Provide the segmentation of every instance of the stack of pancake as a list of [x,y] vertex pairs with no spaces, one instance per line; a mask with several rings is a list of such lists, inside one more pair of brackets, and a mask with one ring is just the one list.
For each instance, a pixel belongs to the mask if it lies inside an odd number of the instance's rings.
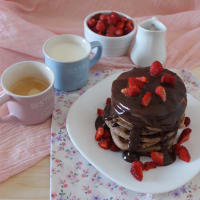
[[[125,151],[124,159],[130,162],[132,162],[136,156],[144,155],[149,156],[152,151],[162,152],[166,155],[172,155],[173,153],[172,147],[173,147],[178,129],[183,127],[185,115],[185,111],[187,104],[186,89],[184,84],[180,77],[168,69],[164,69],[160,76],[151,76],[149,72],[150,67],[146,67],[144,68],[135,66],[131,71],[122,73],[117,79],[113,81],[112,88],[111,105],[107,105],[104,111],[104,118],[105,122],[109,128],[114,142],[121,150]],[[138,96],[126,96],[121,92],[123,88],[127,88],[129,77],[141,77],[143,76],[147,77],[148,81]],[[177,77],[175,86],[165,86],[166,94],[166,100],[164,103],[155,93],[156,86],[160,85],[161,76],[166,73]],[[152,98],[150,103],[147,107],[141,104],[143,96],[147,92],[152,92]],[[174,161],[175,156],[171,156],[174,158],[168,160],[168,164]]]

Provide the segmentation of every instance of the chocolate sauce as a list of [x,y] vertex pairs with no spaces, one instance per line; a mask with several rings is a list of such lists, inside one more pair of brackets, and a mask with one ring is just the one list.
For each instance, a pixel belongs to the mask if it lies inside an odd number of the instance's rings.
[[122,154],[123,159],[128,162],[132,163],[132,162],[140,159],[140,158],[139,154],[130,152],[131,151],[124,151]]
[[[150,156],[150,152],[138,152],[138,150],[141,146],[141,137],[148,138],[152,138],[160,137],[160,142],[157,144],[161,146],[161,149],[157,151],[161,151],[164,155],[164,165],[168,165],[172,163],[176,160],[176,155],[173,153],[171,141],[173,142],[173,138],[177,133],[181,117],[183,116],[187,104],[186,89],[184,84],[182,80],[174,73],[166,69],[165,68],[160,76],[151,76],[149,72],[149,67],[142,68],[140,67],[136,67],[131,70],[123,73],[113,82],[112,86],[112,90],[111,105],[107,105],[104,110],[104,117],[98,117],[95,123],[96,129],[98,126],[102,126],[108,128],[104,120],[113,121],[112,127],[119,126],[115,120],[120,117],[122,119],[133,125],[133,127],[130,131],[130,138],[128,141],[128,150],[123,152],[122,156],[124,160],[128,162],[132,162],[140,159],[140,156]],[[128,87],[128,77],[140,77],[142,76],[146,76],[148,80],[148,83],[146,83],[141,91],[139,96],[133,97],[128,97],[121,93],[121,89]],[[155,93],[155,88],[159,85],[161,85],[161,77],[164,73],[168,73],[177,77],[176,83],[173,87],[169,85],[163,85],[165,88],[167,96],[166,102],[162,102],[161,98],[158,97]],[[146,107],[141,104],[142,98],[146,92],[153,92],[152,98],[150,104]],[[148,136],[147,127],[153,127],[161,130],[157,133],[152,133],[155,132],[150,130]],[[169,138],[168,134],[171,132],[175,132]],[[146,135],[141,134],[144,132],[147,133]]]
[[142,129],[143,128],[139,127],[134,126],[130,132],[130,139],[128,145],[128,151],[132,152],[136,152],[140,145],[140,138],[142,130]]

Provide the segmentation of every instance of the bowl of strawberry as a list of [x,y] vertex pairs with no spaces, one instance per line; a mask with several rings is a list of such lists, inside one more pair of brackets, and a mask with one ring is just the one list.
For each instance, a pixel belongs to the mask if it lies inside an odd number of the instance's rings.
[[103,52],[102,55],[108,57],[116,57],[126,55],[132,40],[133,39],[136,32],[136,25],[133,19],[127,15],[123,13],[115,11],[108,10],[106,11],[99,11],[89,14],[84,20],[84,34],[86,39],[91,42],[94,41],[98,41],[102,44],[103,48]]

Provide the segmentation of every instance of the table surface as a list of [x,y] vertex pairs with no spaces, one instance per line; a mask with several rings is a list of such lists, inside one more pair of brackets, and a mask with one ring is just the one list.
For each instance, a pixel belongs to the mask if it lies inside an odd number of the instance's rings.
[[[50,169],[49,166],[50,159],[49,161],[49,156],[45,158],[33,167],[15,176],[10,178],[6,181],[0,184],[0,200],[48,200],[49,198],[49,179],[50,181],[49,173]],[[191,71],[195,77],[199,80],[200,80],[200,67],[199,67],[192,70]]]

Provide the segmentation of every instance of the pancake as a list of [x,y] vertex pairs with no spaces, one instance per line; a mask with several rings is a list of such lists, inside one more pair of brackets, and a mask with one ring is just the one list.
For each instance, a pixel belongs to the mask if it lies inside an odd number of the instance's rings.
[[[159,76],[151,76],[149,72],[151,67],[143,67],[135,66],[132,70],[122,73],[117,79],[113,81],[112,86],[111,104],[105,107],[103,121],[106,128],[110,129],[111,135],[115,144],[126,153],[123,154],[124,159],[129,162],[133,162],[137,158],[144,155],[149,156],[152,151],[163,152],[166,157],[164,165],[172,164],[176,157],[173,153],[173,147],[178,129],[184,127],[185,111],[187,104],[186,88],[181,78],[177,74],[165,68]],[[148,81],[141,90],[139,95],[135,96],[126,96],[121,92],[123,88],[128,88],[128,81],[129,77],[141,77],[143,76],[147,77]],[[172,86],[161,83],[161,77],[166,73],[176,77],[176,84]],[[166,100],[164,103],[162,99],[155,94],[155,89],[159,84],[164,86],[166,93]],[[146,92],[152,92],[152,99],[148,106],[142,105],[142,98]]]

